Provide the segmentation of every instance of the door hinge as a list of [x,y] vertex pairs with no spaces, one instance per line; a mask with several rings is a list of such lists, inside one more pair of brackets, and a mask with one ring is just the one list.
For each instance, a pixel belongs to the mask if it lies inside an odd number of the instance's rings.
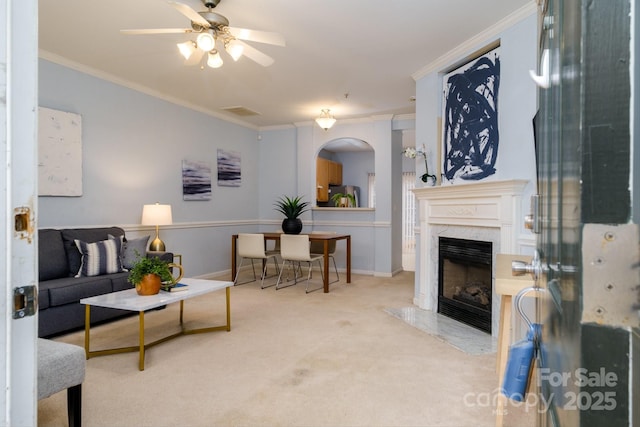
[[35,315],[37,308],[37,289],[35,285],[14,288],[14,302],[13,319],[20,319],[29,316]]

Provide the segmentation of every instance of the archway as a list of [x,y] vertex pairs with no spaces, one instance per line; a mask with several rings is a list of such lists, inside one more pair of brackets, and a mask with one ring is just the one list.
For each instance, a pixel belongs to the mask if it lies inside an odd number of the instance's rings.
[[372,207],[372,193],[373,189],[372,180],[375,169],[375,150],[370,144],[363,140],[355,138],[337,138],[324,144],[316,154],[316,206],[321,207],[334,207],[337,203],[330,198],[337,193],[354,194],[355,201],[350,201],[350,207]]

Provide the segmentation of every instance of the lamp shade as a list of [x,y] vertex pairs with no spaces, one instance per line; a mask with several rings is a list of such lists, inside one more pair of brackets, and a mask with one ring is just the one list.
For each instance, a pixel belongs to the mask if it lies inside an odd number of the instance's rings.
[[208,56],[207,65],[212,68],[218,68],[222,66],[223,65],[223,61],[218,51],[216,50],[212,50],[212,51],[208,53]]
[[189,59],[196,49],[196,44],[192,41],[190,40],[182,43],[178,43],[177,46],[182,56],[187,60]]
[[172,216],[171,205],[165,204],[162,205],[157,203],[153,204],[144,205],[143,208],[141,225],[152,225],[156,226],[161,225],[172,225]]
[[244,51],[244,46],[237,41],[238,40],[233,39],[226,43],[225,44],[225,49],[230,56],[231,56],[234,61],[238,61],[242,55]]

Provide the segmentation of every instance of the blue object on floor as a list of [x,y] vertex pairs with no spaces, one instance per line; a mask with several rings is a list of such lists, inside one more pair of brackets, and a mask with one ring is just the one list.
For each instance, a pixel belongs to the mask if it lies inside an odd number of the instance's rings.
[[528,385],[529,374],[533,363],[535,351],[535,345],[534,340],[535,332],[532,328],[527,334],[527,338],[516,343],[510,347],[501,392],[510,399],[521,402],[524,398]]

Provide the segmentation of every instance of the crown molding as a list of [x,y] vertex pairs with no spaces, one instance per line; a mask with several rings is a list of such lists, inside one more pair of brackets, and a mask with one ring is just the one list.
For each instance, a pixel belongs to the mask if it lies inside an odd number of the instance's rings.
[[176,98],[171,97],[142,85],[137,84],[120,78],[100,70],[86,66],[45,50],[40,49],[38,54],[39,58],[52,62],[57,64],[83,73],[127,88],[168,102],[186,108],[214,117],[223,121],[233,123],[254,130],[258,130],[258,127],[241,120],[238,120],[184,101]]
[[278,125],[262,126],[257,129],[260,131],[273,131],[282,130],[295,129],[297,126],[297,124],[286,124],[282,125]]
[[429,74],[435,72],[440,72],[449,67],[454,63],[459,62],[461,57],[463,57],[471,51],[476,51],[479,45],[486,44],[490,42],[494,42],[498,38],[500,34],[513,25],[530,16],[538,11],[536,0],[531,2],[520,8],[490,27],[472,37],[429,64],[412,74],[412,78],[416,81]]
[[409,114],[404,114],[394,115],[393,118],[394,121],[411,120],[415,120],[416,118],[416,114],[414,113],[407,113]]

